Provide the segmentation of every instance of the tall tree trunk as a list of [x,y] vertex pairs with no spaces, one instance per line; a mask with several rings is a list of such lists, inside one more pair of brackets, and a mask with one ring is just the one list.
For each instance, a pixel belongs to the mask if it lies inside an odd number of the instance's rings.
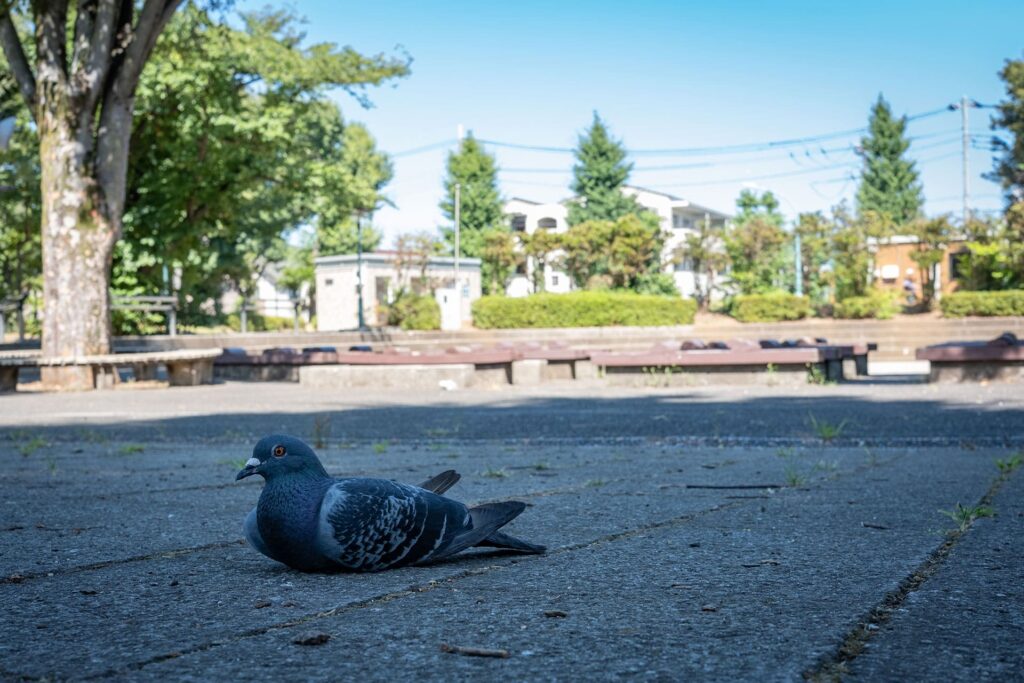
[[[43,288],[45,316],[42,329],[43,355],[49,357],[73,357],[109,353],[111,349],[109,282],[113,248],[120,231],[121,217],[121,201],[110,202],[96,174],[91,152],[90,129],[77,134],[67,117],[44,114],[40,123],[40,155],[41,159]],[[93,372],[91,368],[73,367],[49,367],[42,370],[43,385],[72,389],[93,388]]]

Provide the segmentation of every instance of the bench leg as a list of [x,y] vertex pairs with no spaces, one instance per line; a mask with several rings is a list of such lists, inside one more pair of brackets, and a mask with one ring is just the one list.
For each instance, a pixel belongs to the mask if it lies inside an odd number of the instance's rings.
[[138,382],[145,381],[155,381],[157,378],[157,365],[153,363],[138,363],[132,365],[132,371],[134,380]]
[[121,381],[116,366],[108,365],[100,365],[95,368],[95,387],[98,389],[113,389]]
[[826,380],[830,382],[838,382],[843,380],[843,374],[842,361],[839,359],[830,359],[825,362]]
[[170,386],[194,386],[202,384],[211,384],[213,380],[213,360],[208,358],[203,360],[192,360],[167,363],[168,377]]
[[0,392],[11,392],[16,391],[19,368],[14,366],[10,366],[8,367],[0,367]]
[[868,354],[859,354],[855,356],[856,370],[856,374],[859,376],[868,376]]

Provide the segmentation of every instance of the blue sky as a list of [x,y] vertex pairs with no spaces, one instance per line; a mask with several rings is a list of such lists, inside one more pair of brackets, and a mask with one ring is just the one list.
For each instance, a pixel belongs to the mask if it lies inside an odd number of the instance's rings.
[[[864,127],[870,105],[881,91],[898,113],[915,114],[940,109],[965,94],[982,103],[996,103],[1004,93],[997,73],[1006,59],[1024,57],[1024,3],[999,1],[723,2],[653,1],[576,3],[524,0],[514,3],[396,1],[367,3],[302,0],[286,5],[308,21],[305,27],[310,42],[331,41],[369,53],[392,52],[398,44],[414,58],[411,77],[370,92],[375,106],[367,111],[342,92],[336,96],[347,119],[366,123],[383,149],[393,154],[454,139],[459,123],[483,140],[571,148],[596,109],[630,150],[706,147],[798,138]],[[850,134],[817,143],[753,153],[685,155],[636,155],[632,184],[659,189],[729,213],[744,185],[770,189],[782,197],[785,212],[825,209],[855,192],[858,160],[851,148],[859,136]],[[445,147],[397,157],[389,195],[397,207],[380,210],[374,220],[390,239],[401,232],[435,229],[444,222],[438,208],[446,151]],[[959,212],[961,200],[960,112],[945,112],[909,123],[912,157],[918,159],[929,213]],[[502,194],[546,201],[568,197],[572,155],[491,147],[498,157]],[[972,148],[969,159],[972,206],[989,211],[1001,206],[998,186],[980,177],[992,167],[990,151]],[[986,134],[992,110],[972,109],[971,131]],[[238,9],[261,7],[266,2],[239,2]]]

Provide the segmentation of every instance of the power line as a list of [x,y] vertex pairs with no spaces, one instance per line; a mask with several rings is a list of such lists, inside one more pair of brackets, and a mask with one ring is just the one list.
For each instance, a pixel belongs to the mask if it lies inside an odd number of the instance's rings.
[[[667,156],[702,155],[737,153],[759,151],[805,145],[855,135],[867,131],[867,126],[852,129],[803,137],[753,143],[745,143],[703,147],[648,149],[628,149],[628,154],[636,156],[646,156],[650,155]],[[566,147],[532,145],[479,138],[480,143],[494,147],[552,153],[573,153],[576,149]],[[919,120],[949,112],[948,108],[943,108],[925,112],[906,117],[909,122]]]

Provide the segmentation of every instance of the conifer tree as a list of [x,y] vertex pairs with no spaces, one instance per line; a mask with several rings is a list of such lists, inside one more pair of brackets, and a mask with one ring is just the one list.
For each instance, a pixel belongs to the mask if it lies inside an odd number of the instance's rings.
[[885,216],[897,226],[906,224],[919,216],[923,203],[922,188],[914,162],[905,157],[910,144],[905,135],[906,117],[895,118],[887,101],[880,95],[872,109],[869,122],[869,134],[861,140],[861,154],[864,162],[857,197],[857,208],[860,216],[872,211]]
[[998,106],[998,112],[993,121],[993,127],[1004,130],[1010,135],[1010,140],[995,161],[995,171],[989,178],[1000,182],[1005,191],[1008,204],[1012,205],[1024,201],[1024,59],[1007,61],[999,74],[1005,85],[1006,97]]
[[[470,133],[462,140],[458,151],[449,153],[447,161],[447,175],[444,181],[445,197],[439,205],[445,217],[454,224],[455,216],[455,186],[460,183],[460,251],[462,256],[481,257],[485,246],[485,233],[490,230],[499,229],[510,230],[503,218],[502,200],[498,187],[496,161]],[[446,242],[454,249],[454,228],[448,226],[442,230]]]
[[577,161],[573,168],[574,178],[571,188],[578,200],[570,205],[568,213],[568,224],[572,226],[591,220],[615,221],[629,214],[639,214],[644,210],[632,196],[623,194],[621,188],[626,183],[633,165],[625,161],[627,153],[620,141],[612,138],[603,122],[595,111],[593,122],[585,134],[580,136],[575,153]]

